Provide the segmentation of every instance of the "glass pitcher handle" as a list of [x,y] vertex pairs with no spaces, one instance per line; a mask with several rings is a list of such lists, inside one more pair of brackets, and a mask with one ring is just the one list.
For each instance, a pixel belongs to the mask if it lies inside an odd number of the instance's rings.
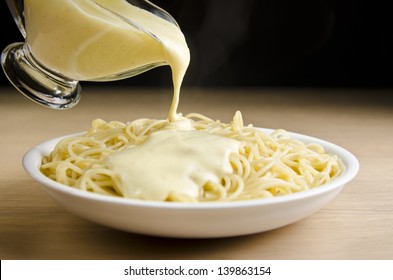
[[[47,69],[36,60],[30,51],[26,42],[21,43],[15,43],[11,44],[4,49],[1,54],[1,65],[5,74],[13,86],[20,92],[30,99],[42,105],[56,109],[65,109],[73,107],[79,102],[81,93],[81,88],[78,82],[61,76]],[[26,41],[26,35],[24,11],[24,0],[5,0],[17,26],[25,39]]]
[[26,33],[25,29],[23,12],[24,10],[24,5],[23,0],[6,0],[7,4],[13,18],[23,37],[26,38]]

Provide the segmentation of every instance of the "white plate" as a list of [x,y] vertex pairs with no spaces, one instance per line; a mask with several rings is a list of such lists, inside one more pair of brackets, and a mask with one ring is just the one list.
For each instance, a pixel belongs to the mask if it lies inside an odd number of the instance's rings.
[[[43,175],[39,170],[42,157],[50,153],[59,140],[70,135],[57,138],[47,141],[29,150],[23,158],[23,165],[26,170],[35,180],[39,182],[52,198],[69,211],[86,219],[107,226],[126,231],[142,234],[167,237],[190,238],[210,238],[246,235],[275,229],[298,221],[316,212],[338,195],[344,186],[355,177],[359,169],[359,163],[355,156],[345,149],[329,142],[301,134],[291,133],[292,137],[304,142],[312,142],[321,144],[326,150],[339,156],[346,166],[345,172],[339,177],[324,186],[285,196],[251,201],[200,203],[199,204],[145,201],[112,197],[86,192],[63,185],[52,180]],[[261,129],[269,133],[271,129]]]

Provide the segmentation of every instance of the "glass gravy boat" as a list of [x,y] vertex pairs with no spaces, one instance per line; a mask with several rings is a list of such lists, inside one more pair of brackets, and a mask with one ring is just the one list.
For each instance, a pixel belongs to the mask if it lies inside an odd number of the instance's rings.
[[[81,89],[79,81],[110,81],[123,79],[137,75],[156,67],[167,64],[162,59],[148,53],[142,44],[150,40],[149,46],[161,44],[160,40],[139,24],[118,11],[108,9],[107,5],[114,5],[110,0],[76,0],[72,1],[62,0],[53,1],[41,0],[6,0],[10,11],[26,42],[11,44],[4,49],[1,56],[1,64],[6,75],[16,89],[32,100],[42,105],[57,109],[63,109],[70,108],[77,104],[81,95]],[[137,7],[164,19],[179,28],[175,20],[165,11],[146,0],[114,0]],[[127,37],[125,29],[135,35]],[[137,63],[133,60],[137,58]]]

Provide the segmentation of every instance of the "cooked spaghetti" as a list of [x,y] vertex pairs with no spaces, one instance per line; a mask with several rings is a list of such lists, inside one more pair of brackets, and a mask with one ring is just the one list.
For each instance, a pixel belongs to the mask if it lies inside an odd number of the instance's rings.
[[[304,143],[291,137],[285,130],[276,130],[270,134],[250,125],[245,126],[240,112],[237,112],[230,123],[225,123],[194,113],[186,116],[181,120],[190,123],[192,130],[216,135],[238,141],[239,145],[237,151],[231,151],[228,159],[232,171],[223,173],[217,181],[207,179],[201,183],[195,196],[191,196],[180,191],[170,191],[161,200],[168,201],[191,202],[249,200],[285,195],[307,190],[324,185],[342,173],[345,167],[341,160],[335,155],[327,153],[321,145],[314,143]],[[146,143],[150,137],[158,132],[170,129],[172,123],[165,120],[140,119],[127,123],[113,121],[109,123],[98,119],[93,121],[91,129],[82,135],[66,138],[58,143],[50,155],[43,158],[41,169],[42,173],[61,184],[87,191],[102,194],[130,198],[142,198],[138,196],[130,196],[121,179],[121,175],[112,170],[108,160],[116,154]],[[153,169],[145,178],[157,176]],[[159,184],[152,188],[160,188]]]

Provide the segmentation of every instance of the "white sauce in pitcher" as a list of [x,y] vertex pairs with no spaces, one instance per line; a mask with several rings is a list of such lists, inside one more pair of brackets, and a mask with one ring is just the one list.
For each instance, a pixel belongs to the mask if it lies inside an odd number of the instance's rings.
[[[172,70],[174,89],[173,101],[169,115],[169,120],[175,120],[179,100],[180,88],[184,76],[190,62],[190,54],[183,34],[177,26],[151,13],[130,4],[124,0],[58,0],[54,1],[40,0],[24,0],[27,37],[27,41],[35,58],[44,65],[50,69],[74,80],[100,80],[106,77],[126,72],[132,69],[152,64],[168,64]],[[128,20],[152,34],[159,40],[153,39],[150,35],[130,24]]]

